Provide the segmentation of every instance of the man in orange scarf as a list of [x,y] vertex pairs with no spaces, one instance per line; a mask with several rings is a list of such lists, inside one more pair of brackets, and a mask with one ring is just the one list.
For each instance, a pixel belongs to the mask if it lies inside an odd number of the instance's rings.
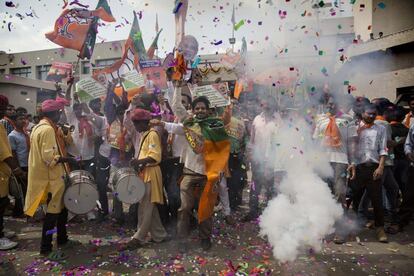
[[[318,116],[315,123],[316,125],[313,138],[320,141],[322,149],[325,152],[333,170],[333,174],[332,178],[327,179],[329,186],[337,201],[344,207],[346,206],[347,176],[347,171],[351,172],[349,177],[353,180],[355,172],[355,162],[353,159],[351,149],[355,148],[357,136],[356,126],[352,122],[352,117],[340,113],[337,103],[331,95],[327,102],[326,109],[327,113]],[[339,230],[333,242],[340,244],[345,242],[343,237],[339,236],[340,230]],[[336,228],[340,228],[342,227],[338,224]]]
[[390,124],[387,120],[386,114],[387,110],[392,109],[393,105],[388,99],[382,98],[372,100],[372,103],[376,106],[377,110],[377,115],[375,119],[375,123],[384,127],[386,135],[387,141],[387,146],[388,154],[385,159],[385,163],[384,172],[382,180],[382,184],[385,190],[386,198],[389,204],[384,204],[387,210],[391,217],[391,227],[386,227],[386,231],[391,234],[393,234],[397,231],[394,230],[398,220],[397,216],[399,188],[394,176],[393,172],[395,155],[394,154],[394,148],[396,145],[392,138],[392,129]]
[[358,133],[358,146],[356,152],[356,181],[351,184],[353,199],[353,210],[357,212],[363,195],[366,190],[368,196],[372,203],[374,210],[374,214],[377,239],[381,242],[387,242],[387,237],[384,231],[384,211],[382,199],[382,179],[384,172],[385,159],[387,155],[387,140],[384,127],[374,123],[377,113],[376,108],[373,104],[369,104],[364,107],[362,115],[362,120],[359,126]]
[[407,113],[405,118],[403,122],[407,128],[410,128],[413,124],[414,126],[414,96],[412,96],[409,100],[408,105],[409,103],[410,112]]
[[58,261],[67,257],[62,253],[52,253],[52,245],[53,233],[57,232],[57,242],[59,247],[64,247],[75,244],[68,239],[66,228],[68,214],[67,210],[64,206],[63,199],[65,188],[64,178],[67,173],[66,169],[63,163],[70,163],[76,166],[77,160],[65,156],[65,148],[63,139],[58,133],[57,123],[60,119],[65,102],[57,100],[47,100],[42,103],[42,111],[43,119],[32,129],[29,159],[28,187],[25,204],[25,213],[29,216],[33,216],[39,205],[43,203],[47,204],[47,211],[43,224],[40,254],[47,256],[52,260]]

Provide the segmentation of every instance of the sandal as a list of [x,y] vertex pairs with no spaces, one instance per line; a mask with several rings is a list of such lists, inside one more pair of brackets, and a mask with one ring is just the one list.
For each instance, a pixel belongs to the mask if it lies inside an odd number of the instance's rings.
[[60,251],[55,251],[57,252],[52,252],[48,255],[47,256],[46,258],[51,261],[58,262],[62,261],[68,258],[68,256],[62,252]]
[[385,228],[385,230],[386,233],[393,235],[398,234],[396,233],[400,232],[400,228],[399,225],[391,225]]
[[143,246],[143,243],[137,239],[133,238],[123,246],[124,251],[125,250],[134,250],[139,248]]
[[62,249],[70,249],[74,247],[82,245],[82,243],[76,240],[69,240],[63,244],[59,244],[58,247]]

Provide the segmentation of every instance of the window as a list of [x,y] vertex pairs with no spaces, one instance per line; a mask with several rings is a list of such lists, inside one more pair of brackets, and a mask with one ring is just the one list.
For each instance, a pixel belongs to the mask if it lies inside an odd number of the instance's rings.
[[47,75],[51,67],[51,65],[43,65],[41,66],[37,66],[36,69],[36,78],[40,80],[46,80]]
[[119,59],[104,59],[102,60],[96,60],[96,67],[104,67],[109,66],[116,62]]
[[5,74],[5,69],[0,69],[0,75]]
[[81,66],[82,64],[81,73],[82,75],[86,75],[90,74],[90,65],[89,61],[82,61],[82,62]]
[[31,74],[31,67],[23,67],[19,68],[14,68],[10,69],[11,74],[14,75],[29,78]]

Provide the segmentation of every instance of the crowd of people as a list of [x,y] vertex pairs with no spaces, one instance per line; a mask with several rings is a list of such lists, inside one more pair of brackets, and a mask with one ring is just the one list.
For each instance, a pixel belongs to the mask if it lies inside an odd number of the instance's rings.
[[[265,191],[265,202],[277,195],[277,187],[285,175],[283,166],[274,166],[274,139],[287,123],[298,118],[306,119],[313,132],[314,143],[321,146],[321,155],[330,162],[334,174],[326,180],[336,200],[347,210],[351,208],[368,228],[374,228],[379,242],[387,242],[387,233],[394,234],[402,230],[410,221],[414,206],[414,97],[409,100],[410,111],[383,98],[370,99],[346,95],[347,101],[342,101],[334,94],[324,94],[320,109],[316,108],[312,117],[302,115],[296,107],[280,104],[272,95],[256,98],[255,108],[259,107],[258,112],[252,111],[246,103],[233,99],[229,106],[222,108],[211,107],[209,100],[204,96],[193,98],[185,81],[170,81],[168,91],[164,93],[152,90],[141,93],[129,100],[126,90],[116,94],[119,84],[115,82],[108,84],[106,97],[95,99],[87,103],[81,102],[72,90],[73,78],[69,78],[67,92],[57,91],[57,98],[41,102],[41,110],[33,117],[23,108],[15,108],[5,96],[0,96],[0,251],[17,247],[12,238],[15,233],[4,227],[3,217],[10,204],[9,189],[14,198],[12,215],[16,217],[33,217],[40,209],[44,211],[40,253],[54,260],[65,259],[64,253],[52,250],[53,233],[57,233],[57,245],[61,248],[75,246],[78,242],[68,238],[66,227],[69,215],[63,200],[65,189],[70,183],[69,172],[82,169],[93,175],[99,195],[98,207],[87,214],[87,218],[99,222],[109,220],[118,225],[131,223],[137,232],[123,245],[125,249],[135,249],[151,242],[161,243],[172,239],[180,243],[179,249],[185,249],[190,230],[197,226],[202,250],[209,250],[213,244],[211,239],[214,209],[220,204],[225,221],[230,225],[255,220],[261,215],[260,194]],[[114,191],[114,176],[121,168],[133,168],[145,184],[144,195],[138,203],[129,204],[129,211],[125,213],[125,205]],[[248,213],[238,218],[243,199],[243,191],[249,192]],[[334,242],[343,243],[347,239],[337,231]],[[187,81],[195,85],[201,81],[197,73]],[[21,193],[15,193],[11,187],[21,187]],[[252,172],[252,180],[248,181],[248,170]]]

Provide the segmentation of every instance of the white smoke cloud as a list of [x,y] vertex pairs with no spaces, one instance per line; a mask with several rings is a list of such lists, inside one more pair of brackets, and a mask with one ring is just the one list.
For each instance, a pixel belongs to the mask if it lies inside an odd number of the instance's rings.
[[273,248],[274,257],[281,261],[293,261],[301,252],[310,247],[316,251],[321,250],[322,240],[325,236],[334,232],[334,223],[341,218],[343,214],[342,207],[335,201],[327,184],[322,179],[332,174],[328,159],[324,157],[320,150],[311,139],[310,128],[296,117],[293,121],[299,123],[283,126],[278,133],[277,140],[280,145],[275,154],[275,167],[285,167],[287,175],[282,181],[278,190],[279,194],[269,202],[260,219],[261,235],[266,236]]

